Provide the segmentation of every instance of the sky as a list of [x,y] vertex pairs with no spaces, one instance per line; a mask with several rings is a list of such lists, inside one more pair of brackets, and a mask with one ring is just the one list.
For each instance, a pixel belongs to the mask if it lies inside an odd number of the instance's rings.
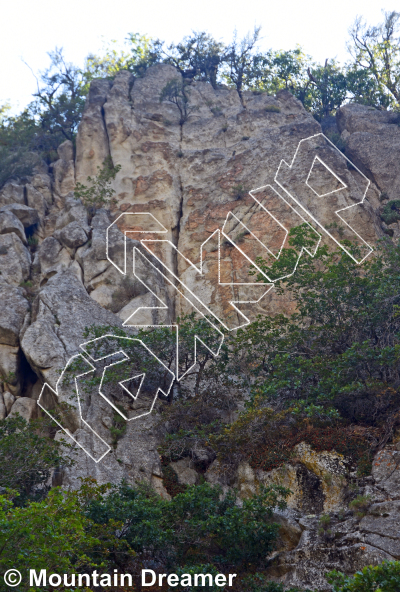
[[0,105],[7,101],[11,103],[14,113],[19,113],[30,101],[37,84],[32,72],[24,62],[35,72],[45,69],[49,62],[47,52],[57,47],[63,47],[67,60],[82,67],[88,53],[99,53],[104,41],[115,40],[122,42],[129,32],[137,32],[165,40],[170,43],[179,41],[193,30],[206,30],[216,38],[229,43],[236,27],[239,36],[243,36],[257,25],[261,25],[261,49],[292,49],[298,44],[317,61],[321,62],[328,58],[335,58],[343,62],[347,59],[346,44],[348,29],[357,15],[363,15],[370,24],[376,24],[382,20],[382,10],[395,10],[397,2],[393,0],[301,0],[200,0],[196,2],[185,0],[71,0],[64,2],[49,0],[9,0],[3,3],[1,15],[0,56]]

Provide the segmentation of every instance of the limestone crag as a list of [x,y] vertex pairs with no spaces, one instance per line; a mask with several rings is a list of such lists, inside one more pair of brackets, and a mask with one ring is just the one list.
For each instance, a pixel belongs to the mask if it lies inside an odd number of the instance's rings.
[[[261,286],[247,286],[249,265],[258,255],[277,254],[287,239],[286,230],[305,221],[332,246],[341,234],[355,240],[364,256],[372,244],[388,230],[379,215],[389,199],[397,199],[400,186],[400,130],[393,115],[350,104],[340,108],[335,129],[345,145],[345,156],[321,134],[321,126],[287,90],[274,96],[244,91],[242,101],[234,89],[213,89],[208,83],[194,82],[187,89],[189,101],[183,116],[176,105],[160,99],[160,93],[171,79],[181,83],[181,75],[170,65],[156,65],[136,80],[129,72],[119,72],[113,81],[99,80],[92,82],[74,150],[71,141],[58,147],[58,159],[49,167],[43,164],[30,178],[9,181],[0,191],[0,291],[3,304],[0,314],[0,418],[19,414],[28,420],[44,413],[36,403],[45,383],[49,384],[43,401],[50,411],[62,402],[71,402],[64,418],[75,441],[75,466],[54,477],[56,483],[78,488],[79,477],[94,476],[100,483],[145,480],[166,498],[158,449],[163,433],[159,411],[164,402],[158,400],[152,413],[127,424],[126,430],[116,430],[115,409],[94,389],[77,405],[73,380],[59,380],[63,368],[80,353],[92,327],[105,326],[119,330],[136,310],[135,323],[145,325],[172,324],[178,315],[196,306],[231,329],[243,323],[243,316],[291,309],[292,303]],[[280,483],[292,489],[288,510],[275,516],[281,525],[281,546],[270,563],[270,575],[286,584],[330,589],[323,574],[332,567],[351,573],[366,564],[400,556],[399,537],[394,526],[399,520],[399,451],[389,447],[378,453],[371,478],[358,480],[347,460],[332,452],[316,453],[305,444],[298,444],[295,462],[265,474],[241,464],[234,481],[243,497],[253,494],[261,484]],[[118,203],[110,210],[89,211],[73,194],[76,181],[86,184],[108,156],[121,167],[113,184]],[[171,465],[180,484],[195,484],[201,479],[188,457]],[[362,518],[346,511],[356,492],[371,496],[371,504]],[[81,449],[92,447],[97,437],[110,449],[100,463]],[[219,476],[217,460],[206,458],[206,480],[228,486]],[[319,515],[330,514],[332,534],[321,530]],[[231,301],[261,299],[259,303],[235,308]],[[133,246],[136,250],[137,272],[142,281],[132,275]],[[400,233],[397,221],[390,230],[395,239]],[[124,232],[126,236],[126,274],[122,273],[124,261]],[[335,218],[337,209],[342,209],[342,220]],[[61,429],[55,437],[60,440],[66,437]],[[109,229],[108,258],[105,235]],[[364,205],[354,207],[366,195]]]

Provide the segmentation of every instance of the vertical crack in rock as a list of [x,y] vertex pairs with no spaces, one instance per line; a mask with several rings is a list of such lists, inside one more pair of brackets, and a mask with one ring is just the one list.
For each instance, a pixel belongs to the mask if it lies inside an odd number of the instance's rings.
[[[106,141],[110,158],[113,166],[114,166],[114,162],[112,157],[111,148],[110,138],[109,135],[105,116],[105,112],[104,105],[102,105],[100,110],[102,121],[103,121],[104,129],[106,137]],[[107,98],[105,102],[106,104],[107,100]]]

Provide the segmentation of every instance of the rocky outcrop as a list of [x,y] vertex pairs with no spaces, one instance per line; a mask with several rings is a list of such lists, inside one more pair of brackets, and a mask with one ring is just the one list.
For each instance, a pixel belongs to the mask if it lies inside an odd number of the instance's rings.
[[339,130],[346,144],[346,153],[352,161],[372,179],[379,190],[385,193],[388,199],[399,199],[400,193],[400,166],[398,156],[400,145],[400,130],[398,113],[393,112],[379,111],[371,107],[354,104],[343,105],[338,113],[337,120]]
[[[355,238],[345,221],[358,233],[359,247],[366,249],[387,231],[380,218],[381,205],[398,197],[400,174],[398,159],[400,132],[393,115],[350,104],[341,108],[336,121],[346,147],[345,153],[359,169],[321,135],[321,127],[290,93],[281,90],[275,97],[246,91],[241,101],[236,91],[195,81],[187,89],[189,103],[183,117],[176,105],[159,99],[162,89],[171,81],[181,82],[181,75],[170,65],[156,65],[136,80],[129,72],[119,72],[114,80],[93,80],[77,138],[75,160],[72,142],[63,142],[48,172],[43,168],[27,179],[9,181],[0,192],[0,371],[1,375],[0,418],[21,414],[28,421],[47,410],[60,412],[74,443],[75,464],[56,478],[66,486],[79,487],[79,477],[94,476],[99,482],[146,481],[167,498],[158,450],[163,434],[159,412],[163,402],[158,399],[152,413],[119,429],[118,413],[99,392],[97,381],[89,388],[81,383],[81,374],[60,376],[63,367],[79,357],[90,327],[108,326],[133,336],[133,330],[123,325],[136,310],[135,325],[170,325],[195,303],[232,329],[243,321],[232,300],[260,300],[242,309],[249,316],[279,310],[291,310],[291,303],[271,292],[263,296],[266,286],[246,286],[250,262],[268,251],[277,255],[290,227],[306,221],[313,229],[331,228],[330,234],[320,232],[331,246],[340,237]],[[261,484],[281,483],[292,490],[287,510],[274,516],[281,526],[280,548],[270,559],[270,575],[286,584],[328,590],[324,573],[334,567],[350,573],[367,564],[399,556],[399,538],[394,529],[399,519],[399,451],[388,447],[375,460],[371,479],[357,480],[345,458],[332,452],[316,453],[304,443],[297,445],[295,461],[267,473],[241,464],[234,483],[243,498],[254,493]],[[114,182],[117,204],[110,210],[91,212],[72,196],[76,181],[86,184],[108,156],[121,167]],[[180,486],[198,483],[201,478],[190,458],[171,463]],[[360,518],[348,510],[348,503],[357,493],[370,496],[371,504]],[[209,466],[204,476],[211,483],[221,483],[218,462],[207,456],[196,460]],[[84,453],[100,441],[108,452],[102,460]],[[137,277],[132,276],[133,246],[137,249]],[[320,515],[329,515],[330,528],[321,527]],[[341,221],[333,217],[338,209],[347,209]],[[355,194],[359,201],[366,194],[365,204],[355,209]],[[62,442],[68,436],[60,429],[55,437]],[[44,384],[42,407],[36,405]],[[75,389],[78,385],[81,398],[78,405]],[[268,204],[267,214],[258,204]]]
[[[137,239],[159,239],[146,245],[185,284],[184,295],[197,306],[201,306],[193,294],[199,294],[209,313],[214,314],[231,328],[242,322],[230,300],[259,300],[266,288],[232,285],[238,282],[248,283],[249,261],[260,254],[260,240],[277,252],[285,234],[274,219],[258,209],[248,191],[271,184],[271,188],[256,195],[260,201],[267,199],[270,210],[287,228],[305,221],[293,212],[304,213],[294,201],[287,205],[277,194],[278,189],[290,201],[288,191],[310,208],[315,201],[315,194],[305,181],[315,153],[320,150],[325,162],[342,175],[347,188],[358,183],[362,195],[363,188],[358,173],[349,169],[343,155],[327,143],[321,146],[319,125],[290,93],[282,91],[275,97],[250,92],[244,93],[245,108],[233,89],[213,89],[208,83],[194,82],[188,90],[189,104],[184,122],[175,104],[160,100],[161,89],[171,81],[181,82],[181,76],[172,66],[158,65],[149,69],[144,78],[134,80],[129,72],[119,72],[111,88],[105,81],[95,83],[89,96],[77,141],[76,178],[82,182],[96,171],[108,154],[122,167],[115,181],[119,212],[137,214],[144,212],[151,214],[167,230],[162,234],[151,234],[141,218],[130,216],[129,221],[135,229],[131,237]],[[351,208],[346,214],[346,222],[351,223],[367,242],[372,243],[382,230],[377,228],[371,209],[379,206],[376,188],[369,187],[366,207],[350,219]],[[313,136],[317,137],[306,150],[298,154],[295,175],[286,175],[282,168],[281,189],[274,180],[282,158],[291,161],[301,140]],[[277,296],[271,295],[250,306],[243,306],[244,313],[254,317],[257,313],[274,310],[282,306]],[[325,227],[337,221],[333,212],[336,202],[331,199],[318,202],[318,216]],[[215,232],[223,228],[229,233],[231,241],[223,238],[220,250]],[[177,299],[177,313],[185,311],[185,300]],[[227,216],[244,222],[226,227]],[[203,261],[203,273],[199,273],[188,261],[196,265]],[[340,206],[350,205],[342,192]],[[101,294],[108,292],[103,283]]]
[[[388,447],[376,455],[372,465],[372,476],[358,478],[349,460],[333,452],[315,452],[306,443],[301,443],[294,450],[294,461],[290,461],[281,467],[268,472],[253,469],[246,463],[241,464],[232,483],[243,497],[251,496],[263,485],[281,485],[290,489],[287,509],[274,514],[273,520],[281,525],[277,549],[269,557],[267,572],[272,579],[283,583],[288,587],[308,588],[328,592],[333,588],[326,582],[325,574],[334,568],[350,575],[368,565],[376,565],[384,560],[391,561],[400,559],[400,532],[398,526],[400,519],[400,454],[396,447]],[[226,487],[226,481],[216,459],[205,473],[206,481]],[[178,463],[170,463],[173,468]]]

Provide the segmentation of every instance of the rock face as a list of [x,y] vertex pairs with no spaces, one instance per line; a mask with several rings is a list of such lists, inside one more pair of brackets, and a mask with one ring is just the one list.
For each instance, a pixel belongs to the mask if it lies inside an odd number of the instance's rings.
[[[183,117],[175,104],[160,101],[160,93],[167,83],[181,76],[172,66],[157,65],[137,80],[128,72],[120,72],[113,81],[95,80],[91,87],[76,142],[76,156],[70,141],[58,147],[58,161],[24,181],[10,180],[0,191],[0,369],[1,377],[0,418],[20,414],[28,420],[42,414],[60,412],[64,426],[73,437],[76,464],[61,475],[64,486],[79,487],[79,477],[93,476],[100,482],[145,480],[167,498],[157,449],[163,435],[159,413],[162,399],[155,401],[153,412],[119,427],[120,410],[99,394],[98,382],[88,388],[83,375],[103,370],[99,359],[84,357],[82,345],[103,325],[113,334],[123,329],[134,338],[129,319],[136,312],[133,325],[171,325],[181,313],[196,308],[230,329],[243,325],[243,316],[290,309],[291,303],[260,286],[249,285],[248,269],[255,257],[272,253],[277,257],[291,227],[306,223],[333,247],[343,233],[367,255],[372,244],[387,231],[379,217],[381,205],[398,197],[400,132],[391,115],[355,105],[345,105],[338,114],[337,125],[356,168],[321,133],[321,127],[292,95],[284,90],[274,97],[245,91],[242,102],[235,90],[195,82],[188,88],[189,102]],[[356,485],[373,503],[362,518],[341,514],[351,498],[348,485],[353,481],[344,459],[333,453],[315,453],[303,443],[296,452],[296,463],[266,474],[241,465],[235,482],[242,496],[250,495],[263,483],[282,483],[293,491],[287,512],[275,515],[281,526],[281,547],[271,560],[270,575],[290,585],[330,590],[323,575],[331,566],[350,573],[364,565],[399,556],[399,539],[394,527],[399,521],[399,452],[388,448],[375,461],[372,478]],[[76,180],[85,184],[109,155],[121,168],[114,182],[117,203],[110,212],[102,209],[90,213],[73,195]],[[179,484],[195,484],[201,479],[187,458],[173,465]],[[318,515],[330,514],[334,537],[321,530]],[[210,483],[219,483],[218,461],[213,462],[204,476]],[[136,414],[147,406],[146,396],[130,405]],[[232,302],[246,300],[257,304],[233,306]],[[55,437],[61,441],[67,437],[61,428]]]
[[[236,484],[243,498],[255,493],[260,485],[282,485],[292,492],[287,501],[288,507],[306,513],[317,514],[340,510],[345,502],[345,486],[347,482],[348,468],[346,461],[341,455],[333,452],[316,453],[308,444],[300,443],[294,448],[295,464],[288,463],[281,467],[267,472],[260,470],[254,470],[246,463],[242,463],[238,468]],[[211,465],[207,472],[212,480],[213,469]]]
[[373,108],[361,105],[350,104],[342,107],[338,114],[337,121],[339,130],[346,143],[346,152],[351,160],[373,180],[378,189],[386,194],[388,199],[399,199],[400,191],[400,165],[398,157],[400,146],[400,130],[397,113],[378,111]]
[[[367,193],[365,205],[347,210],[342,216],[369,245],[382,233],[373,214],[373,208],[378,207],[377,192],[359,172],[349,167],[343,155],[321,136],[321,127],[290,93],[281,91],[276,97],[248,92],[244,94],[245,108],[234,89],[215,90],[207,83],[196,82],[190,85],[188,115],[183,123],[176,105],[159,100],[161,89],[172,80],[180,80],[180,76],[172,66],[160,65],[149,69],[144,78],[136,80],[127,72],[118,73],[111,88],[104,82],[95,84],[89,97],[77,140],[76,179],[81,182],[94,173],[108,154],[122,167],[115,181],[120,217],[119,227],[137,240],[147,239],[146,245],[184,285],[183,292],[190,302],[216,317],[230,329],[243,324],[243,318],[231,301],[259,301],[267,289],[261,286],[248,286],[250,262],[262,253],[267,254],[260,241],[276,255],[286,238],[280,222],[287,228],[307,222],[317,228],[340,224],[344,233],[349,231],[335,211],[353,205]],[[238,307],[252,318],[259,312],[275,310],[280,305],[273,293],[256,304]],[[149,214],[166,229],[158,231],[149,226]],[[187,312],[187,302],[176,298],[177,312]],[[342,239],[332,231],[323,238],[329,242]],[[297,154],[292,167],[279,167],[283,158],[289,163]],[[336,170],[343,181],[336,179],[326,167]],[[354,239],[356,235],[350,231],[346,238]],[[195,268],[202,261],[202,274]]]

